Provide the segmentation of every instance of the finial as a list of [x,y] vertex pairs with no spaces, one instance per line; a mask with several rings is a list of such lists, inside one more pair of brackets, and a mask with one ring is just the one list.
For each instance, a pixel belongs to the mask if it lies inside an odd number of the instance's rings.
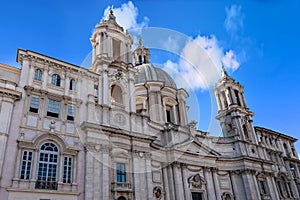
[[224,63],[222,61],[222,77],[227,76],[228,76],[228,74],[224,66]]
[[139,42],[139,46],[142,46],[142,39],[140,37]]

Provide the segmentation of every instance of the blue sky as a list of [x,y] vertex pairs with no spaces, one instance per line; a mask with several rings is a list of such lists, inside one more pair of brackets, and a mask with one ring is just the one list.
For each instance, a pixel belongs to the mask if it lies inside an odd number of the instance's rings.
[[[245,94],[248,107],[255,113],[254,124],[287,134],[297,138],[300,138],[300,96],[299,92],[300,60],[299,52],[300,38],[300,2],[296,0],[283,1],[277,0],[252,0],[246,1],[208,0],[204,1],[192,0],[183,1],[177,0],[159,1],[140,0],[132,2],[134,9],[132,21],[128,23],[130,27],[149,27],[164,28],[178,33],[173,39],[182,34],[198,45],[209,45],[212,51],[211,55],[222,60],[228,51],[233,53],[227,61],[229,74],[245,86]],[[91,50],[89,39],[96,24],[103,18],[105,9],[112,5],[118,9],[124,4],[128,6],[128,1],[97,1],[69,0],[63,1],[53,0],[35,1],[31,0],[25,1],[10,0],[0,2],[0,62],[15,66],[19,66],[15,61],[17,48],[27,49],[80,65]],[[214,100],[211,96],[211,87],[205,88],[199,82],[191,87],[191,108],[198,107],[200,112],[196,115],[190,114],[191,118],[196,120],[200,129],[218,131],[218,129],[211,129],[215,124],[212,119],[215,114]],[[178,46],[179,55],[165,50],[152,49],[152,61],[160,66],[175,68],[185,66],[180,58],[183,54],[184,46]],[[146,39],[145,44],[152,45]],[[296,148],[300,150],[299,141]]]

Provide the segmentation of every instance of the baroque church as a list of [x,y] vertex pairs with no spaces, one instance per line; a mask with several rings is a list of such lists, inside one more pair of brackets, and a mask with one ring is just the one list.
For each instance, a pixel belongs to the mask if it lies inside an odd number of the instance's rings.
[[223,137],[215,137],[206,132],[196,129],[196,123],[188,121],[186,98],[190,95],[183,89],[177,88],[176,83],[166,72],[150,63],[150,51],[140,43],[132,53],[133,37],[117,23],[112,11],[108,17],[97,24],[90,39],[92,46],[92,64],[88,69],[29,50],[18,49],[17,62],[21,65],[20,69],[0,63],[0,200],[262,200],[299,199],[300,187],[300,163],[294,144],[297,139],[269,129],[254,126],[252,118],[254,114],[247,106],[244,94],[244,87],[236,81],[223,69],[221,78],[215,86],[214,92],[218,107],[218,118],[223,133]]

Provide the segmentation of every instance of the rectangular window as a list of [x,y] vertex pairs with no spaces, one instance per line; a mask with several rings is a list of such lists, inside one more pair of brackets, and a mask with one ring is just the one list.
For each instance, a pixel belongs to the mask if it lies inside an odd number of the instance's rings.
[[192,200],[203,200],[203,196],[202,193],[198,192],[192,192]]
[[126,182],[126,175],[125,164],[123,163],[117,163],[117,182]]
[[70,183],[68,184],[72,183],[72,157],[66,156],[65,158],[64,156],[64,161],[63,176],[63,183]]
[[261,180],[259,180],[259,185],[261,194],[266,195],[267,193],[266,184],[265,186],[265,181]]
[[39,105],[40,101],[39,98],[32,96],[31,95],[30,102],[29,111],[34,113],[38,113]]
[[172,107],[167,105],[166,108],[166,122],[172,123],[173,121],[172,111]]
[[30,178],[31,169],[33,152],[31,151],[23,151],[21,163],[21,167],[20,178],[21,179],[29,180]]
[[75,115],[75,106],[71,105],[68,105],[67,112],[67,120],[74,121]]
[[48,101],[47,116],[55,117],[57,118],[59,117],[60,109],[60,102],[58,101],[53,100],[49,99]]

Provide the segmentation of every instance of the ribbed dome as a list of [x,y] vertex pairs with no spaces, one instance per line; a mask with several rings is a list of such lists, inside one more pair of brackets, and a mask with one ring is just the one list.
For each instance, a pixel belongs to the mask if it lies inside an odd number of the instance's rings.
[[176,89],[177,87],[174,81],[170,76],[169,74],[168,74],[163,70],[157,67],[156,67],[149,63],[145,64],[144,64],[136,66],[137,70],[138,68],[138,73],[135,78],[135,84],[144,83],[148,81],[153,81],[162,82],[166,85],[165,86],[171,87]]

